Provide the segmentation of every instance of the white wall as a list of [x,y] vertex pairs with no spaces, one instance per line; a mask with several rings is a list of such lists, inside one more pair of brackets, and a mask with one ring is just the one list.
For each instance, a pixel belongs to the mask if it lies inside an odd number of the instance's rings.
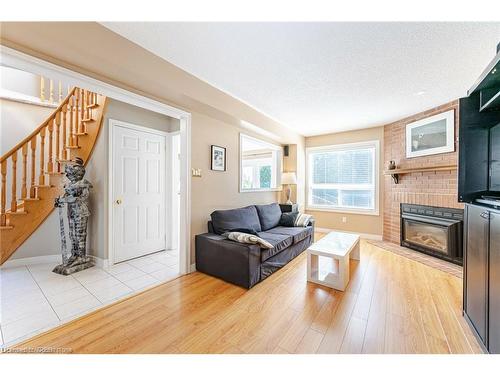
[[24,71],[4,66],[0,66],[0,88],[11,91],[35,97],[39,97],[40,93],[40,76]]

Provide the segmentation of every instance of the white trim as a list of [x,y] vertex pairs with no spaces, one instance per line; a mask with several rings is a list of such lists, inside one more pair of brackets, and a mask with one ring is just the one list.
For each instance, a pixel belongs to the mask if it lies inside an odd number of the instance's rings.
[[368,209],[366,210],[354,208],[350,209],[346,207],[338,208],[339,209],[331,208],[326,208],[323,206],[308,205],[310,206],[307,206],[306,211],[314,211],[323,212],[340,213],[361,215],[376,216],[380,216],[380,212],[376,210],[370,210]]
[[[13,268],[32,265],[51,263],[61,263],[62,261],[61,255],[45,255],[43,256],[39,256],[24,258],[14,259],[6,261],[0,268],[1,269]],[[108,268],[108,259],[103,259],[92,255],[88,255],[95,263],[97,267],[102,268]]]
[[51,103],[47,101],[43,101],[39,98],[5,89],[0,88],[0,99],[15,102],[32,105],[41,107],[52,108],[57,108],[59,105],[59,103],[53,102]]
[[318,227],[314,227],[315,232],[323,233],[338,232],[343,233],[356,234],[360,236],[361,238],[366,239],[378,240],[382,240],[382,235],[379,235],[367,233],[349,231],[341,230],[326,228]]
[[[424,156],[444,153],[453,152],[455,151],[454,133],[455,131],[455,117],[454,110],[450,110],[407,124],[405,128],[406,136],[406,158],[411,158]],[[446,145],[444,146],[418,151],[411,151],[411,130],[417,127],[424,126],[431,123],[445,119],[446,121]]]
[[3,269],[19,267],[31,265],[41,264],[48,263],[62,263],[62,257],[59,253],[58,255],[48,255],[31,257],[8,260],[0,267],[0,269]]
[[[165,146],[168,147],[169,143],[169,134],[168,132],[150,128],[135,124],[109,118],[108,123],[108,205],[108,254],[109,264],[112,265],[116,264],[115,259],[114,234],[114,205],[113,203],[115,199],[114,194],[114,172],[115,168],[114,161],[114,133],[116,128],[119,127],[129,129],[143,133],[148,133],[164,137],[165,139]],[[165,203],[165,251],[168,247],[168,239],[171,235],[171,227],[169,218],[169,199],[170,189],[167,188],[169,181],[169,158],[166,151],[165,154],[165,197],[164,195]]]
[[[339,213],[347,213],[364,215],[379,216],[380,212],[380,140],[369,140],[360,142],[329,145],[313,147],[307,147],[305,151],[306,176],[305,187],[305,210],[309,211],[319,211]],[[368,146],[375,146],[374,177],[374,193],[375,205],[373,209],[354,208],[344,207],[333,207],[309,204],[309,187],[310,173],[309,158],[310,154],[322,151],[333,151],[346,150],[361,149]]]
[[95,263],[95,265],[99,268],[105,269],[109,268],[109,259],[104,259],[94,256],[91,255],[88,257],[92,258]]
[[190,269],[191,274],[192,272],[196,272],[196,264],[194,263],[192,265],[191,263]]
[[179,261],[181,274],[189,273],[191,262],[191,115],[181,117],[180,122],[180,132],[181,136],[180,141],[180,191],[181,189],[179,210],[180,214],[179,223],[179,246],[180,252]]
[[46,76],[66,82],[70,85],[81,87],[104,95],[114,99],[175,118],[180,120],[181,148],[181,192],[180,221],[181,235],[179,240],[180,260],[180,274],[188,273],[191,254],[190,248],[191,244],[190,236],[191,230],[191,211],[190,207],[191,187],[190,173],[191,161],[191,114],[187,112],[158,101],[142,96],[118,87],[59,66],[2,45],[0,45],[0,61],[2,65],[24,70],[36,74]]
[[130,104],[175,118],[180,119],[184,116],[190,116],[190,113],[184,111],[163,103],[134,93],[118,87],[62,67],[2,45],[0,45],[1,64],[13,68],[48,77],[52,79],[64,81],[71,86],[76,86],[87,89],[118,100]]
[[[277,145],[268,141],[251,136],[240,132],[239,143],[239,150],[238,154],[239,160],[239,193],[256,192],[277,192],[282,191],[281,178],[282,173],[283,169],[283,149],[281,145]],[[264,143],[270,146],[270,149],[278,152],[277,169],[276,183],[276,187],[259,189],[243,189],[242,184],[242,172],[243,168],[242,147],[242,142],[244,138],[251,140]]]

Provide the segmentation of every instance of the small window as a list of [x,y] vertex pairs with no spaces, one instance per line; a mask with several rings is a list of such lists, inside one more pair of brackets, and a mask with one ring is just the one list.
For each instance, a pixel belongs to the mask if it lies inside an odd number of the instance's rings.
[[277,145],[258,139],[246,135],[240,134],[240,191],[258,191],[275,190],[280,187],[281,168],[282,156],[281,147]]
[[308,174],[307,198],[308,208],[345,211],[356,211],[374,214],[378,214],[378,141],[370,141],[361,143],[311,148],[307,150]]

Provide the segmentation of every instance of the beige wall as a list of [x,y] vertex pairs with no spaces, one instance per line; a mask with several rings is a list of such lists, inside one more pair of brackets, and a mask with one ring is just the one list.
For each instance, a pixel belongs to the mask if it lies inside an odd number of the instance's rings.
[[[299,185],[305,181],[304,150],[304,138],[245,104],[202,81],[96,23],[3,23],[1,25],[1,43],[10,47],[128,90],[185,110],[192,114],[192,168],[202,168],[202,178],[192,178],[191,227],[191,237],[205,231],[207,218],[214,208],[224,208],[237,207],[253,203],[270,203],[278,198],[278,193],[238,193],[238,145],[241,120],[255,125],[267,132],[277,135],[281,144],[297,144],[298,203],[304,205],[304,188]],[[216,144],[228,148],[228,172],[209,172],[210,144]],[[87,43],[75,43],[74,40],[85,40]],[[252,135],[266,139],[257,133]]]
[[[313,147],[351,143],[366,141],[377,140],[380,142],[379,177],[379,215],[373,215],[356,214],[344,212],[331,212],[312,210],[307,210],[307,213],[314,215],[317,227],[323,228],[334,229],[378,235],[382,236],[383,226],[383,164],[384,136],[384,127],[376,127],[367,129],[324,135],[311,137],[307,137],[305,143],[307,147]],[[346,217],[347,223],[342,223],[342,217]]]

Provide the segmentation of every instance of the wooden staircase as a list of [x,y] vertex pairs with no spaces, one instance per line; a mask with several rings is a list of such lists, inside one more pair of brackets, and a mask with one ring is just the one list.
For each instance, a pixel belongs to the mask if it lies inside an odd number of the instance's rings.
[[63,193],[64,164],[78,156],[86,163],[90,157],[102,125],[107,97],[76,87],[68,92],[68,94],[55,111],[33,132],[0,159],[1,186],[0,205],[0,265],[4,263],[40,225],[54,209],[54,199]]

